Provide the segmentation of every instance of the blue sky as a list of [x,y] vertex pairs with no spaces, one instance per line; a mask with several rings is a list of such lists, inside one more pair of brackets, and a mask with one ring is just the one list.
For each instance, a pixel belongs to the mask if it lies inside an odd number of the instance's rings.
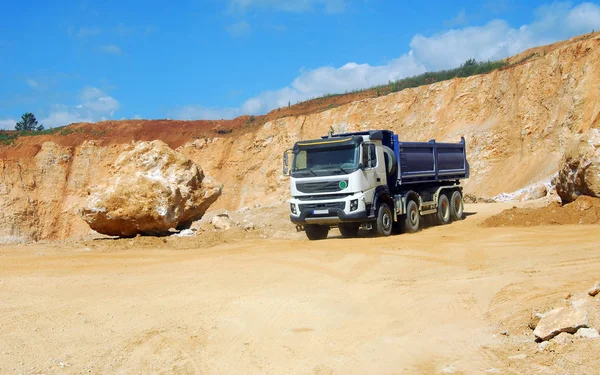
[[172,6],[163,1],[24,1],[3,3],[3,21],[0,25],[0,128],[11,128],[23,112],[33,112],[46,127],[62,126],[71,122],[129,118],[221,119],[246,114],[262,114],[272,109],[320,95],[367,87],[427,71],[456,67],[470,57],[482,60],[503,58],[533,46],[548,43],[600,29],[600,6],[599,2],[495,1],[274,0],[225,0],[181,1]]

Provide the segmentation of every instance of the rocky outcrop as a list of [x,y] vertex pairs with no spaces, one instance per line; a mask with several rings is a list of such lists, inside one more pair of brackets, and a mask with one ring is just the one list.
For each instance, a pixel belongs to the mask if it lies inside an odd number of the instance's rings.
[[568,203],[576,200],[579,195],[586,195],[596,197],[600,197],[600,131],[597,129],[592,129],[588,135],[577,139],[570,144],[560,162],[558,176],[556,180],[556,189],[563,203]]
[[92,229],[100,233],[117,236],[152,235],[160,235],[169,234],[169,229],[180,229],[190,225],[192,221],[201,217],[208,208],[220,195],[221,189],[205,179],[202,170],[192,161],[170,148],[163,141],[139,142],[121,154],[111,168],[110,176],[104,183],[94,187],[80,213],[82,217]]

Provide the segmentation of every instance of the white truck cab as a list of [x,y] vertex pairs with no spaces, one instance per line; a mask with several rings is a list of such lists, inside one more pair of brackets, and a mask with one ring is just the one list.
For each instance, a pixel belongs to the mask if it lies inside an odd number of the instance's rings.
[[[396,135],[389,131],[372,131],[333,135],[332,131],[328,136],[318,139],[298,142],[284,154],[284,174],[290,174],[290,220],[297,225],[298,230],[305,230],[309,239],[320,239],[326,237],[330,227],[338,227],[344,236],[355,236],[360,226],[370,229],[381,235],[390,235],[393,224],[406,212],[406,194],[416,193],[412,190],[406,191],[401,188],[400,170],[402,166],[400,149],[403,144],[399,142]],[[432,155],[430,143],[424,143],[424,150],[407,147],[406,173],[411,174],[409,164],[418,164],[423,152],[425,156]],[[415,177],[418,183],[414,186],[428,191],[435,187],[440,187],[439,180],[433,179],[433,185],[425,179]],[[464,154],[464,140],[459,154],[462,161]],[[422,207],[417,196],[412,198]],[[460,190],[453,182],[451,186],[456,190]],[[462,206],[462,193],[459,200]]]

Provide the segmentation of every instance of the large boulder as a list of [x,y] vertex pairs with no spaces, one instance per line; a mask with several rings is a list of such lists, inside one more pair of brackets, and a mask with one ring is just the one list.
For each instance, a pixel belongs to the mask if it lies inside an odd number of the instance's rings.
[[600,131],[597,129],[592,129],[587,135],[575,140],[567,147],[559,165],[559,172],[556,181],[556,186],[557,192],[564,204],[575,201],[579,195],[587,195],[595,197],[600,197]]
[[128,237],[138,235],[167,235],[171,228],[184,228],[190,225],[192,221],[200,218],[208,208],[221,194],[221,187],[205,179],[202,170],[185,156],[173,150],[162,141],[155,140],[151,142],[139,142],[121,154],[115,162],[110,172],[110,176],[105,183],[98,186],[92,191],[80,212],[81,217],[89,224],[92,229],[103,234]]

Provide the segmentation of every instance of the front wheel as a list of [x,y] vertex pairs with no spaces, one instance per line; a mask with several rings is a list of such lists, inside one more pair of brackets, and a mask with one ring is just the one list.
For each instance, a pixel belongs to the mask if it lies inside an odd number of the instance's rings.
[[374,233],[378,236],[389,236],[392,232],[393,220],[392,213],[389,207],[386,203],[382,203],[378,208],[377,213],[377,218],[373,228]]
[[328,226],[312,224],[306,224],[304,228],[307,236],[310,240],[321,240],[326,238],[328,234],[329,230]]
[[343,224],[339,224],[339,230],[343,237],[355,237],[357,236],[360,225],[360,223],[345,223]]

